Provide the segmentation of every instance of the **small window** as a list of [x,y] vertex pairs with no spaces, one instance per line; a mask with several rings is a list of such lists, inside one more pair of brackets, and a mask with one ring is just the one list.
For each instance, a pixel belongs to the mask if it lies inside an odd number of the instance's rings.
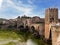
[[54,21],[54,18],[52,17],[50,17],[50,22]]

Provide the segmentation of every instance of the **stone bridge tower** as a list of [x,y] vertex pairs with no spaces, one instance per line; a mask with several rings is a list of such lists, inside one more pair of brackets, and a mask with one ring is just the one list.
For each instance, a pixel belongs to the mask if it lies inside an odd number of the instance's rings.
[[45,38],[48,39],[49,39],[50,34],[51,30],[50,32],[51,28],[50,30],[50,24],[53,22],[55,22],[55,24],[58,20],[58,9],[56,8],[49,8],[45,10]]

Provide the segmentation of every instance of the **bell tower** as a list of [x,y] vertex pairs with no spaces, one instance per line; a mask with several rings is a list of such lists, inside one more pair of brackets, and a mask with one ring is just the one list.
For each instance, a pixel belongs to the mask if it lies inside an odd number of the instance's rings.
[[58,20],[58,8],[49,8],[45,10],[45,38],[48,39],[49,39],[50,31],[50,25],[53,21],[54,22],[56,23]]

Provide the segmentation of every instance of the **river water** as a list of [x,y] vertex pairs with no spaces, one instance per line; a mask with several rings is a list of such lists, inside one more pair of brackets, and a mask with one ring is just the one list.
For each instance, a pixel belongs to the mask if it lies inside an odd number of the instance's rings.
[[27,45],[38,45],[30,39],[27,40]]

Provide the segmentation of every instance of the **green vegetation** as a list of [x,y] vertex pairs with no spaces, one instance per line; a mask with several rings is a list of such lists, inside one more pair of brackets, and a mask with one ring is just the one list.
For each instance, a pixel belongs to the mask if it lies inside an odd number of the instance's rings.
[[28,32],[19,32],[17,33],[19,36],[21,40],[19,41],[26,42],[29,38],[30,35],[31,37],[31,33],[27,31]]
[[45,43],[41,37],[38,39],[33,36],[31,38],[33,42],[34,42],[38,45],[47,45],[49,44]]
[[[17,32],[17,31],[12,31],[12,30],[0,30],[0,43],[2,41],[4,43],[5,40],[5,42],[8,41],[8,43],[5,44],[1,44],[1,45],[15,45],[18,40],[18,42],[26,42],[28,39],[32,39],[33,42],[35,42],[37,45],[49,45],[43,41],[42,37],[40,37],[39,39],[34,36],[33,34],[27,31],[27,32],[20,32],[19,31]],[[15,43],[14,40],[17,40]],[[10,40],[12,40],[11,42]],[[12,41],[13,41],[13,42]]]
[[14,44],[20,40],[19,35],[15,32],[11,30],[0,30],[0,45],[16,45]]
[[0,31],[0,38],[7,39],[12,38],[10,39],[15,39],[19,38],[18,34],[12,31]]
[[32,41],[36,43],[38,45],[50,45],[52,44],[48,44],[44,42],[42,37],[38,38],[35,37],[32,33],[28,32],[20,32],[18,33],[22,41],[24,41],[24,42],[28,40],[28,39],[32,39]]
[[15,45],[17,43],[11,42],[7,43],[9,44],[3,44],[6,45]]

